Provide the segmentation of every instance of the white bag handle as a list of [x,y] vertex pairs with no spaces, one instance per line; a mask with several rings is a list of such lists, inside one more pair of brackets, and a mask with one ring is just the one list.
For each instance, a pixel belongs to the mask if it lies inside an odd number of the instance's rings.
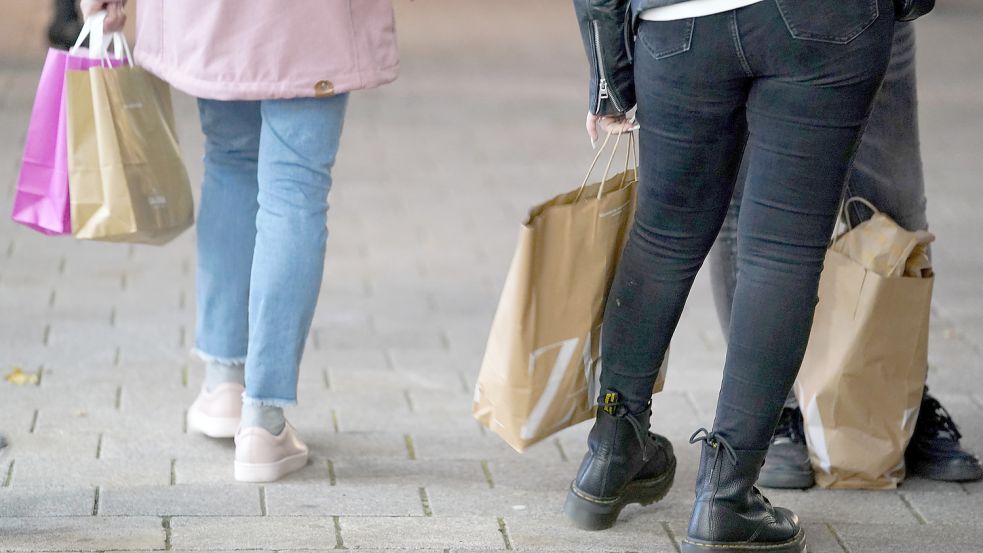
[[[127,65],[133,66],[133,60],[131,50],[125,35],[121,32],[116,32],[112,34],[112,44],[115,58],[118,60],[124,60]],[[108,42],[107,44],[107,50],[103,55],[103,59],[108,60]]]
[[107,13],[104,9],[100,11],[85,19],[82,29],[74,45],[70,50],[70,54],[76,54],[87,37],[89,38],[88,58],[93,59],[100,59],[104,44],[104,24]]
[[85,39],[89,38],[88,58],[109,61],[109,50],[111,45],[116,60],[125,60],[129,65],[133,66],[131,50],[125,37],[121,32],[113,33],[107,37],[104,32],[104,24],[107,13],[104,9],[85,19],[81,32],[74,45],[69,51],[73,55],[77,53]]

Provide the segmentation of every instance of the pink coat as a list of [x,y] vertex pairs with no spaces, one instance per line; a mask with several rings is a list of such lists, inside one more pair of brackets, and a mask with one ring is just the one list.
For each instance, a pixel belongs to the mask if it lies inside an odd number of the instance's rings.
[[391,0],[140,0],[137,9],[137,41],[134,55],[137,63],[178,89],[197,97],[222,100],[250,100],[321,96],[374,87],[393,81],[398,73],[398,59]]

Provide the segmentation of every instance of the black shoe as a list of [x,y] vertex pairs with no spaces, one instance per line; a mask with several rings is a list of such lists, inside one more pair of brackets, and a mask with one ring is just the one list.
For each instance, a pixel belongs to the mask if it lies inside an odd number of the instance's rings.
[[663,498],[672,486],[676,465],[676,461],[671,443],[665,437],[649,432],[651,411],[650,407],[639,413],[631,413],[626,405],[620,402],[618,393],[610,392],[605,395],[605,403],[599,406],[595,424],[588,437],[588,451],[570,488],[564,506],[565,513],[577,527],[586,530],[602,530],[612,527],[624,506],[633,503],[647,505]]
[[815,486],[814,473],[811,464],[803,428],[802,414],[799,408],[783,408],[783,410],[777,427],[769,446],[766,457],[757,482],[759,486],[768,488],[791,489],[806,489]]
[[974,481],[983,479],[983,468],[976,456],[962,448],[960,444],[961,435],[948,411],[926,390],[922,400],[913,436],[906,450],[906,465],[908,472],[929,479],[954,482]]
[[82,22],[76,19],[56,19],[48,26],[48,39],[51,46],[59,49],[68,50],[74,45],[81,31],[82,26]]
[[804,553],[806,549],[804,533],[795,514],[786,509],[773,507],[754,485],[768,450],[736,450],[723,438],[700,428],[691,439],[691,443],[703,442],[699,472],[697,477],[696,498],[686,537],[682,542],[681,553]]

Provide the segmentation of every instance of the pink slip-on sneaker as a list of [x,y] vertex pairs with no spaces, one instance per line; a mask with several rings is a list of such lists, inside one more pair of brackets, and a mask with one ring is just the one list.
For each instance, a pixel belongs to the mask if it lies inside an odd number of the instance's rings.
[[260,427],[240,428],[235,437],[236,447],[234,469],[235,480],[243,482],[272,482],[307,465],[308,455],[308,447],[297,436],[291,425],[287,423],[281,433],[275,436],[265,429]]
[[241,419],[243,386],[237,383],[222,383],[210,392],[203,386],[198,396],[188,411],[188,428],[214,438],[231,438],[235,436]]

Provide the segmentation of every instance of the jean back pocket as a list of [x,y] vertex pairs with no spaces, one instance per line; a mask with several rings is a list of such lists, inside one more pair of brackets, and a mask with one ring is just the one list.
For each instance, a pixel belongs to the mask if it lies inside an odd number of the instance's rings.
[[695,22],[692,18],[669,21],[642,21],[638,31],[637,40],[655,59],[662,59],[688,51],[691,45]]
[[814,0],[775,0],[790,34],[797,39],[838,44],[848,44],[877,20],[879,13],[878,0],[837,0],[833,2]]

